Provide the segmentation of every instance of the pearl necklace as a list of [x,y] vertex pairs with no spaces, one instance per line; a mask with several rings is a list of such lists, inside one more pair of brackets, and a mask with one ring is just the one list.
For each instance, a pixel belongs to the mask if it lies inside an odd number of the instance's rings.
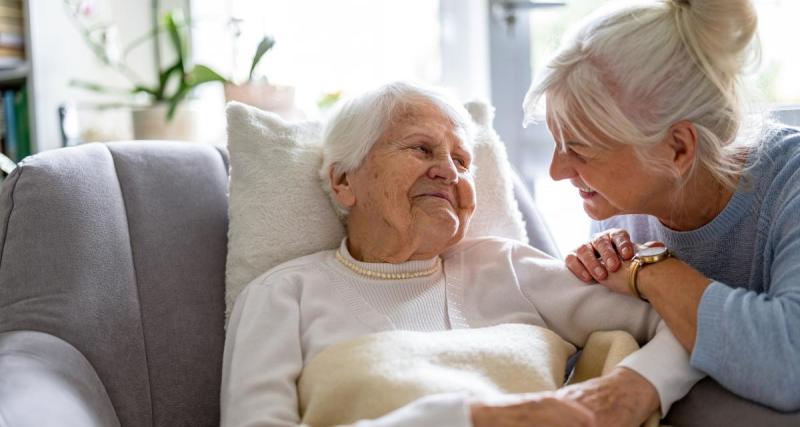
[[358,274],[372,278],[387,280],[401,280],[417,278],[431,275],[439,270],[441,259],[439,258],[434,266],[425,270],[411,272],[391,273],[380,272],[366,269],[354,264],[343,256],[339,249],[336,252],[336,257],[339,262],[352,271]]

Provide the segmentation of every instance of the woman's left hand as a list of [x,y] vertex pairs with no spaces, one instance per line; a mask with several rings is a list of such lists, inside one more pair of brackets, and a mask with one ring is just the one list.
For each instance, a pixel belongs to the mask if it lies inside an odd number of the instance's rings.
[[659,396],[654,386],[638,373],[627,368],[617,367],[608,374],[601,377],[592,379],[584,382],[563,387],[556,392],[556,396],[575,401],[592,411],[598,426],[623,426],[638,427],[654,413],[660,406]]

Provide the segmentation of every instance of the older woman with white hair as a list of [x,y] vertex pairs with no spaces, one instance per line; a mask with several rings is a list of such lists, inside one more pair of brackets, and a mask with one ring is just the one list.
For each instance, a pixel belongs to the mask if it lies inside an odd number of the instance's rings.
[[[346,224],[347,235],[339,247],[283,263],[251,282],[239,296],[230,319],[225,348],[221,402],[223,426],[272,426],[354,424],[361,426],[537,426],[639,425],[654,410],[666,411],[700,376],[688,366],[688,355],[646,303],[596,287],[585,287],[557,260],[519,242],[496,238],[462,239],[476,205],[472,174],[472,125],[465,110],[432,91],[395,82],[343,103],[324,131],[324,160],[320,174]],[[653,338],[645,347],[628,357],[608,375],[552,392],[563,384],[565,356],[576,346],[582,346],[592,330],[627,330],[641,342]],[[548,360],[561,360],[550,374],[549,386],[537,388],[532,379]],[[491,390],[514,391],[504,397],[470,385],[487,381],[515,385]]]
[[[646,300],[657,310],[690,354],[692,365],[738,395],[786,412],[800,410],[800,171],[800,132],[796,129],[754,120],[743,104],[742,73],[755,52],[756,12],[750,0],[670,0],[641,4],[594,16],[569,38],[529,91],[525,104],[527,116],[533,118],[541,97],[546,97],[546,119],[557,143],[549,173],[556,180],[569,179],[579,191],[586,212],[593,218],[594,238],[566,258],[569,269],[586,283],[596,281],[610,289]],[[659,241],[659,245],[637,252],[633,242]]]

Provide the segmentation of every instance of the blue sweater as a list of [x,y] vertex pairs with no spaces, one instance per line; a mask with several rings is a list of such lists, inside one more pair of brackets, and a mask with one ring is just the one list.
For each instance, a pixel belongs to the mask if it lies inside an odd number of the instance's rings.
[[654,217],[642,215],[622,215],[592,224],[592,233],[615,227],[628,230],[634,242],[662,241],[683,260],[714,281],[704,292],[698,310],[697,340],[691,355],[691,365],[709,375],[734,393],[779,410],[792,411],[800,409],[800,129],[784,128],[773,134],[747,161],[751,168],[722,212],[709,223],[695,230],[679,233],[665,227]]

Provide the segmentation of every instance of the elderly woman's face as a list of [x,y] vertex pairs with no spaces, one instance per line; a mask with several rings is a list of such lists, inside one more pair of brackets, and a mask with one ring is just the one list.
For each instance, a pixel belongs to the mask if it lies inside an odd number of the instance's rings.
[[475,208],[475,196],[472,176],[470,170],[472,159],[471,148],[464,144],[450,120],[431,104],[416,104],[398,111],[382,137],[372,148],[360,166],[348,176],[354,198],[350,211],[350,217],[370,218],[375,227],[387,226],[396,231],[403,244],[421,248],[427,247],[434,252],[445,249],[461,239]]

